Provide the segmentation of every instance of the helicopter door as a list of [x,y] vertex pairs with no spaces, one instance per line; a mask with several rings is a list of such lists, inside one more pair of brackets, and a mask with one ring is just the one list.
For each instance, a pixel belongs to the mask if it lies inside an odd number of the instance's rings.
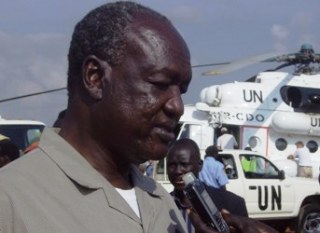
[[268,137],[268,128],[262,127],[242,126],[241,132],[242,130],[241,145],[242,149],[243,149],[250,146],[251,150],[259,153],[263,155],[267,155]]
[[210,126],[206,124],[200,124],[184,123],[181,127],[177,137],[177,139],[185,138],[189,138],[193,140],[198,144],[201,154],[205,155],[204,154],[204,152],[206,148],[214,143],[214,129]]

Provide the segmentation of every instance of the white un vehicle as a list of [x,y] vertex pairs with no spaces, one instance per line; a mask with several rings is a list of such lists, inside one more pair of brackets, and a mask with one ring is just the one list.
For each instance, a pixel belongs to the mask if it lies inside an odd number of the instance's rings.
[[8,120],[0,117],[0,134],[2,134],[10,138],[12,142],[16,144],[21,151],[24,151],[29,145],[38,140],[45,126],[45,124],[39,121],[27,120]]
[[[316,179],[288,176],[266,157],[255,152],[244,150],[225,150],[219,153],[219,160],[224,164],[229,181],[226,186],[227,190],[237,194],[245,199],[247,209],[250,217],[256,219],[263,221],[281,232],[287,228],[293,230],[297,233],[314,232],[320,232],[320,185]],[[162,181],[162,185],[170,192],[174,187],[167,181]],[[311,231],[311,229],[316,229],[319,231]]]
[[284,228],[289,227],[299,233],[307,231],[316,228],[320,231],[320,186],[317,180],[308,178],[294,177],[286,176],[284,171],[275,166],[271,161],[260,155],[254,152],[243,150],[224,150],[219,155],[220,161],[227,167],[226,171],[230,182],[227,185],[227,189],[241,196],[245,199],[248,212],[250,217],[271,223],[274,227],[282,232]]

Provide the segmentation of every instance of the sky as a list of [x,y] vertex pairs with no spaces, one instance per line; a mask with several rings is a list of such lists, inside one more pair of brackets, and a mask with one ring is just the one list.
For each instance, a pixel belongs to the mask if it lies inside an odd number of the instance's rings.
[[[320,0],[245,0],[241,1],[227,0],[136,0],[141,3],[167,16],[177,28],[189,46],[192,65],[198,65],[234,61],[255,55],[273,52],[285,53],[290,52],[297,52],[302,44],[307,43],[312,44],[316,52],[320,53]],[[67,74],[67,54],[72,33],[75,25],[87,13],[94,8],[111,1],[93,0],[14,0],[8,1],[0,0],[0,100],[22,95],[53,89],[66,87]],[[52,124],[60,111],[66,107],[67,99],[67,91],[61,91],[53,93],[0,103],[0,115],[7,119],[28,119],[41,121],[48,125]],[[265,64],[260,63],[232,73],[216,76],[202,76],[203,72],[213,69],[214,67],[193,68],[193,78],[188,91],[183,97],[184,104],[194,104],[200,100],[200,91],[206,86],[238,81],[244,81],[259,72],[269,68],[275,67],[275,64]]]

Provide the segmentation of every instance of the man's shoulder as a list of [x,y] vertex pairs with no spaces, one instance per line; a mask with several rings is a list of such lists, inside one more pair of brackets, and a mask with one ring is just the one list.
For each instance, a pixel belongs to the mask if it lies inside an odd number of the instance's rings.
[[0,169],[0,183],[12,183],[17,181],[18,182],[22,180],[24,180],[28,177],[34,176],[38,174],[40,177],[41,166],[43,166],[45,160],[48,160],[47,156],[40,150],[38,149],[34,149],[36,150],[32,151],[25,155],[13,161]]
[[131,174],[134,181],[135,186],[139,187],[140,189],[153,195],[160,196],[170,196],[170,195],[164,188],[161,184],[157,182],[152,178],[142,174],[139,170],[134,164],[131,168]]
[[208,157],[204,160],[204,166],[208,165],[208,166],[223,167],[223,164],[218,160],[210,156],[206,156]]

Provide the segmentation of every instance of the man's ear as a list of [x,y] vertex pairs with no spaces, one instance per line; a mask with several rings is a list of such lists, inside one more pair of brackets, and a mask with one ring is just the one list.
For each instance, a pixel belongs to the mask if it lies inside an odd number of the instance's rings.
[[91,97],[99,101],[102,97],[103,90],[104,86],[104,81],[105,81],[109,80],[109,76],[111,72],[111,68],[109,64],[107,62],[100,59],[93,55],[90,55],[84,60],[83,65],[83,81],[85,89],[87,90]]
[[200,171],[202,168],[203,164],[203,160],[201,158],[199,161],[199,165]]

